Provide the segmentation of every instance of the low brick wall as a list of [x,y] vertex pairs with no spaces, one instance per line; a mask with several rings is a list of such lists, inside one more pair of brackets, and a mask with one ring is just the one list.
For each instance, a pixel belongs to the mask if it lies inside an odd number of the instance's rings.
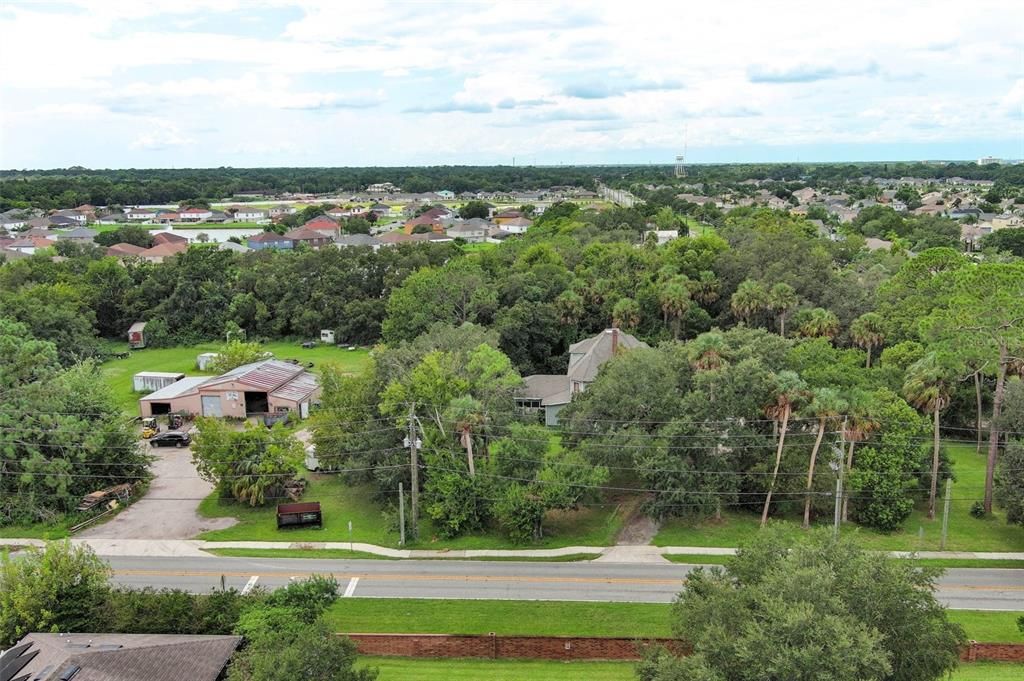
[[984,643],[972,642],[961,652],[961,660],[966,662],[983,661],[991,661],[1024,663],[1024,644],[1004,643]]
[[359,653],[367,655],[388,656],[448,658],[483,658],[504,659],[513,658],[559,660],[638,660],[646,646],[656,644],[678,649],[678,642],[670,639],[639,640],[626,638],[475,635],[349,633],[345,635],[356,643]]

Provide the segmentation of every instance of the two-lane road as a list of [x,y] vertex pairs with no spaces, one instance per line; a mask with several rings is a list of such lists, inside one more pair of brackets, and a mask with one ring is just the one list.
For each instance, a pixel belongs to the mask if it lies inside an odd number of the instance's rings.
[[[389,598],[503,599],[644,602],[670,602],[694,566],[673,564],[558,563],[437,560],[416,561],[238,558],[212,557],[186,558],[109,557],[114,573],[113,582],[132,587],[170,587],[201,593],[220,586],[222,575],[228,587],[260,586],[271,589],[312,574],[331,574],[338,580],[346,596]],[[980,568],[976,569],[950,569],[939,582],[938,599],[953,609],[1024,610],[1024,571]]]

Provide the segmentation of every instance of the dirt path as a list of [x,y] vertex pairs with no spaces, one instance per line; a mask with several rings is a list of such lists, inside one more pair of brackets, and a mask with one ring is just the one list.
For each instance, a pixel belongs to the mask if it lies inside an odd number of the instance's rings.
[[642,509],[646,499],[636,499],[632,508],[628,512],[628,516],[616,539],[616,545],[649,545],[659,529],[659,523],[645,514]]
[[151,450],[156,456],[152,469],[154,477],[145,496],[106,523],[85,530],[75,536],[88,538],[137,539],[188,539],[207,530],[223,529],[237,523],[233,518],[206,519],[199,516],[197,512],[200,501],[213,490],[213,486],[200,478],[191,460],[191,451],[187,448],[160,448]]

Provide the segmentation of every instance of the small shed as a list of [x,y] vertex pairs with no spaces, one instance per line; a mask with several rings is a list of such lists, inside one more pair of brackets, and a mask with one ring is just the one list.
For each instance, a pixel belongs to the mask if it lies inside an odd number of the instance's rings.
[[145,336],[145,328],[147,324],[146,322],[137,322],[132,325],[128,331],[128,340],[129,346],[133,349],[140,349],[146,347]]
[[335,334],[334,330],[325,329],[320,331],[320,342],[328,344],[335,344]]
[[133,376],[133,390],[136,392],[154,392],[170,385],[184,378],[184,373],[166,372],[139,372]]
[[278,529],[286,527],[305,526],[314,525],[322,528],[322,519],[321,506],[319,502],[299,502],[301,503],[281,504],[277,505],[277,525]]
[[198,355],[196,360],[197,368],[202,371],[206,371],[215,360],[219,357],[219,353],[213,352],[206,352]]

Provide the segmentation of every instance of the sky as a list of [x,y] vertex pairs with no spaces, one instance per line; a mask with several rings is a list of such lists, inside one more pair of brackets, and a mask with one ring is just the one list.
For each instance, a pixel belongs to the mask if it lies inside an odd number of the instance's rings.
[[607,1],[398,2],[335,0],[2,0],[0,15],[0,168],[36,169],[79,165],[92,168],[668,163],[685,152],[686,162],[826,161],[1024,158],[1024,3],[1017,1],[800,2],[611,0]]

